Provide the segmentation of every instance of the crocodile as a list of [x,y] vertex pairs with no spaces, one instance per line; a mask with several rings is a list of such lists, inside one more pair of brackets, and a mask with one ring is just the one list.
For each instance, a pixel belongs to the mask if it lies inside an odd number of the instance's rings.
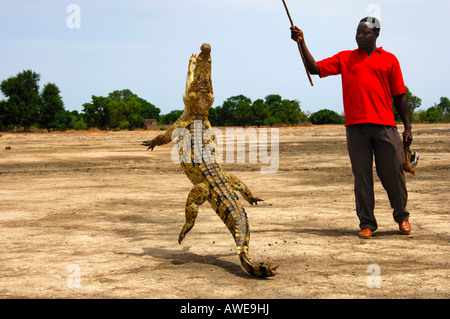
[[405,172],[409,172],[410,174],[414,175],[416,174],[414,168],[417,166],[419,158],[419,154],[416,152],[412,152],[411,148],[408,146],[407,145],[404,149],[405,156],[406,158],[406,162],[403,168],[403,169]]
[[186,235],[193,228],[198,212],[199,206],[208,201],[213,209],[225,224],[231,233],[235,241],[237,253],[241,263],[246,272],[253,276],[262,278],[274,276],[276,267],[272,267],[263,263],[254,266],[250,261],[248,252],[249,248],[250,232],[247,215],[241,202],[235,191],[239,192],[246,201],[253,205],[263,200],[254,196],[246,185],[238,178],[231,174],[223,172],[221,163],[215,142],[215,136],[211,132],[212,127],[208,119],[209,110],[213,103],[213,92],[211,76],[211,47],[207,42],[201,45],[199,56],[192,54],[189,60],[185,92],[183,93],[184,111],[177,121],[164,133],[157,136],[151,140],[145,141],[141,144],[151,150],[156,146],[163,145],[178,137],[178,145],[181,167],[194,186],[188,196],[185,208],[185,215],[186,221],[179,235],[178,241],[180,245]]

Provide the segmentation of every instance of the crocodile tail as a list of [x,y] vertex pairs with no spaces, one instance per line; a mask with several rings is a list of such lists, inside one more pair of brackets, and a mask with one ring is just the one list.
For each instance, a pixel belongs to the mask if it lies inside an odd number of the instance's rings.
[[263,278],[268,277],[275,276],[275,272],[274,272],[278,266],[272,268],[270,265],[258,265],[256,266],[252,265],[246,253],[243,252],[239,254],[239,257],[242,265],[247,272],[251,275],[257,277]]

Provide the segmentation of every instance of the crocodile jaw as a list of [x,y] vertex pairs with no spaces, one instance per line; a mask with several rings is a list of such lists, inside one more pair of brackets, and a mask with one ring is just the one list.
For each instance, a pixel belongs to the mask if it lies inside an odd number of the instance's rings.
[[185,111],[197,118],[207,116],[210,108],[213,102],[213,91],[211,77],[211,55],[210,57],[211,48],[208,43],[204,43],[201,47],[201,52],[198,56],[192,55],[189,62],[188,74],[186,84],[186,90],[183,96],[183,100],[185,105]]

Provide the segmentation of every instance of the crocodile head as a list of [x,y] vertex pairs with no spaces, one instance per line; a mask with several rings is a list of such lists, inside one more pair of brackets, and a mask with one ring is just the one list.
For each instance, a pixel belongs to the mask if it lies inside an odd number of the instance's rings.
[[183,98],[185,106],[185,112],[197,119],[207,118],[209,110],[213,103],[213,91],[211,77],[211,55],[210,57],[211,47],[208,43],[204,43],[201,47],[201,52],[198,56],[192,55],[189,62],[188,75],[187,73],[186,89]]

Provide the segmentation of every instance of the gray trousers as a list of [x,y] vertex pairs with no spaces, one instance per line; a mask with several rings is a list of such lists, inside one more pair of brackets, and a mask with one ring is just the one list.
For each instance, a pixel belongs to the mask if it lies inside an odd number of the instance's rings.
[[403,167],[406,161],[404,153],[403,142],[398,132],[396,127],[372,124],[367,123],[348,126],[346,129],[347,139],[347,147],[351,162],[354,179],[354,189],[357,215],[360,221],[360,229],[368,228],[374,232],[378,227],[374,214],[374,204],[373,159],[375,155],[376,171],[384,188],[387,192],[391,207],[394,209],[393,214],[394,219],[398,224],[409,219],[409,213],[406,209],[407,199],[407,192]]

